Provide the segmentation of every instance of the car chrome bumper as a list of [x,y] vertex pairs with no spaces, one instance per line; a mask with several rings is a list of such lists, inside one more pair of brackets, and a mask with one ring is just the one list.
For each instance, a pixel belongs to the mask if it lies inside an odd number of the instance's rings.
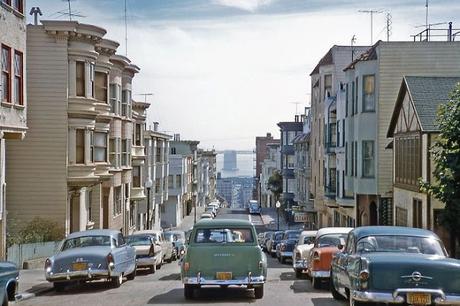
[[318,278],[330,278],[330,271],[311,271],[311,277]]
[[136,261],[137,267],[142,267],[155,265],[157,260],[156,257],[139,257],[141,258],[136,258]]
[[247,277],[228,280],[205,279],[205,278],[197,276],[198,277],[184,277],[182,281],[184,284],[199,285],[247,285],[245,286],[254,285],[264,285],[266,278],[263,276]]
[[45,276],[46,280],[52,282],[56,281],[77,280],[85,280],[96,279],[107,278],[115,276],[119,276],[119,273],[114,272],[109,270],[99,269],[92,270],[91,268],[87,270],[77,271],[71,271],[67,270],[66,272],[55,273],[51,272],[45,272]]
[[401,304],[405,303],[406,299],[405,297],[407,293],[426,293],[431,294],[432,298],[432,302],[436,305],[460,305],[460,295],[447,295],[441,290],[435,289],[413,288],[404,288],[400,289],[396,289],[393,293],[389,292],[381,292],[359,291],[352,291],[353,300],[364,302],[392,303]]
[[293,261],[293,268],[296,269],[307,269],[308,267],[308,266],[305,260],[297,260]]

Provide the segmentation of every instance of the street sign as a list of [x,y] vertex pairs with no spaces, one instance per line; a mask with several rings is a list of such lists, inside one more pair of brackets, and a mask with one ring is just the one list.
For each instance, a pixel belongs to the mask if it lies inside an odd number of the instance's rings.
[[277,207],[275,208],[280,208],[281,206],[281,204],[278,200],[275,205]]
[[294,222],[303,223],[310,221],[311,221],[309,217],[308,213],[304,212],[296,212],[294,215]]

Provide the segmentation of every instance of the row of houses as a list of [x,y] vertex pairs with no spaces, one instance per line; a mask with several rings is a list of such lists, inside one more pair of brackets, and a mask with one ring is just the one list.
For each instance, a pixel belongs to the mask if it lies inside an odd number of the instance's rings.
[[[448,95],[460,80],[460,42],[454,42],[449,28],[446,32],[447,41],[432,41],[429,37],[419,41],[379,42],[372,46],[332,46],[319,62],[311,73],[311,106],[305,109],[305,113],[296,117],[294,121],[278,123],[281,133],[279,148],[280,161],[277,168],[283,176],[283,191],[282,200],[293,222],[298,213],[297,221],[307,222],[313,227],[336,226],[393,225],[425,228],[436,231],[449,246],[448,234],[443,229],[439,220],[444,204],[419,190],[419,179],[428,182],[433,180],[433,167],[430,150],[439,132],[436,122],[436,114],[439,104],[447,101]],[[259,178],[262,190],[273,170],[266,173],[262,171]],[[273,205],[271,201],[266,200],[270,192],[264,191],[261,198],[263,205]],[[276,158],[270,158],[261,161],[262,167],[272,165]],[[274,144],[260,149],[270,152]]]
[[133,99],[134,79],[141,69],[128,58],[118,53],[119,42],[105,38],[106,30],[97,26],[71,21],[42,20],[40,25],[26,25],[24,1],[1,0],[0,5],[1,84],[0,127],[0,208],[1,226],[0,257],[4,258],[8,236],[14,236],[29,222],[37,217],[56,223],[62,228],[63,236],[75,231],[99,228],[119,229],[125,234],[144,229],[176,226],[196,207],[215,199],[216,153],[198,148],[199,141],[183,141],[178,133],[173,136],[160,132],[157,123],[147,124],[147,112],[151,104]]

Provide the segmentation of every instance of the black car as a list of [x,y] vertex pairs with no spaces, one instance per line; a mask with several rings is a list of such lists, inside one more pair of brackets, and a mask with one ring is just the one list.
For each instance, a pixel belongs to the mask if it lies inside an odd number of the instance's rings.
[[301,230],[287,230],[284,234],[283,239],[276,247],[276,255],[280,263],[285,263],[286,259],[290,259],[292,260],[293,251],[297,243],[301,233]]
[[276,257],[276,247],[279,242],[283,240],[284,235],[284,231],[276,231],[268,241],[267,244],[267,249],[269,253],[270,253],[272,257]]

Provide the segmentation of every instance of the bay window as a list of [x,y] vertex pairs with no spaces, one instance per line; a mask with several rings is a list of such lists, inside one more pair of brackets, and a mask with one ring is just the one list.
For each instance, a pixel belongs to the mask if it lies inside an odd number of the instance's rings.
[[374,160],[375,156],[374,151],[374,141],[363,141],[362,144],[362,164],[363,168],[362,172],[362,176],[370,178],[374,177]]
[[139,188],[140,186],[141,188],[141,170],[140,166],[133,166],[133,187]]
[[76,96],[84,97],[85,95],[85,62],[81,61],[77,61],[76,64]]
[[375,76],[373,75],[366,75],[364,76],[363,77],[363,112],[371,112],[375,111]]
[[108,77],[107,73],[101,72],[95,72],[95,98],[100,101],[106,103],[108,103],[107,97],[108,83]]
[[77,129],[76,132],[76,158],[75,162],[78,164],[84,164],[85,162],[85,130],[83,129]]
[[94,161],[97,162],[107,162],[107,134],[103,132],[95,132],[94,135]]

